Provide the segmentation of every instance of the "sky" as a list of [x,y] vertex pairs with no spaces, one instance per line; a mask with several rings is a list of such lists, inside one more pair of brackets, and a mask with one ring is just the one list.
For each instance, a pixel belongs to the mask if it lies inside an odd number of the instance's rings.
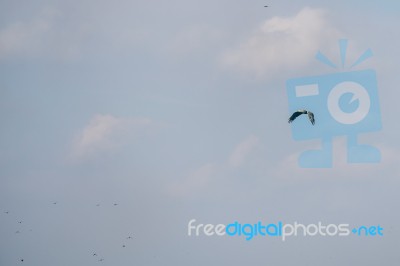
[[[400,180],[398,105],[399,92],[400,3],[396,1],[359,0],[337,1],[273,1],[210,1],[180,0],[162,1],[126,0],[116,1],[17,1],[1,0],[0,8],[0,265],[86,265],[356,265],[398,265],[400,237],[399,192]],[[337,73],[348,69],[333,69],[314,59],[319,50],[334,62],[340,64],[339,39],[348,39],[346,67],[370,47],[374,55],[353,70],[376,70],[382,125],[381,131],[359,134],[359,141],[378,147],[382,156],[381,162],[373,164],[347,164],[346,159],[346,136],[335,137],[333,143],[333,167],[324,169],[300,168],[297,160],[301,152],[321,146],[320,140],[294,141],[288,120],[289,112],[286,85],[287,79]],[[286,240],[258,237],[247,242],[243,237],[188,236],[188,222],[194,218],[198,224],[254,223],[263,222],[346,224],[384,227],[384,235],[375,237],[293,237]]]

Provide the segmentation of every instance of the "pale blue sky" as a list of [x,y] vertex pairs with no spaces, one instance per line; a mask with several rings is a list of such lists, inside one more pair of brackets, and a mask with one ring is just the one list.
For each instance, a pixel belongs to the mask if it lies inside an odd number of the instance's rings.
[[[0,1],[0,265],[149,265],[397,265],[399,258],[399,161],[398,90],[400,5],[394,1],[181,1],[59,1]],[[294,142],[287,122],[288,110],[285,82],[290,78],[335,72],[313,58],[319,49],[333,60],[340,59],[337,42],[339,38],[349,38],[349,61],[353,60],[369,47],[375,55],[357,69],[373,68],[377,73],[383,130],[362,136],[361,140],[377,146],[382,152],[382,163],[372,165],[348,165],[345,161],[345,138],[338,138],[334,143],[334,165],[332,169],[299,169],[296,159],[300,151],[318,146],[318,141]],[[204,223],[275,221],[312,223],[323,221],[327,223],[381,224],[386,230],[383,238],[294,238],[284,243],[279,240],[258,238],[248,242],[240,238],[191,238],[186,235],[188,221],[193,218]]]

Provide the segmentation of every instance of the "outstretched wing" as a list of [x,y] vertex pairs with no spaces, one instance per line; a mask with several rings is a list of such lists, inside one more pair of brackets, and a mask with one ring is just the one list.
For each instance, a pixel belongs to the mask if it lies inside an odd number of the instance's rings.
[[312,112],[308,111],[308,117],[310,121],[312,124],[313,126],[315,123],[314,114]]
[[293,113],[289,119],[288,122],[289,123],[293,122],[293,120],[294,120],[303,113],[301,112],[297,111]]

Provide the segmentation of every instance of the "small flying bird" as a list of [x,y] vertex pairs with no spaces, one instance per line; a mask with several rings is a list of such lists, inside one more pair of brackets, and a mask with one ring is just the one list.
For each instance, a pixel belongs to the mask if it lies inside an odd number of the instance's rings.
[[100,259],[98,260],[100,261],[104,261],[104,259],[102,258]]
[[3,212],[6,214],[7,214],[10,212],[8,211]]
[[23,223],[21,222],[23,221],[18,221],[19,224]]
[[95,254],[94,252],[93,256],[97,256],[96,252]]
[[313,126],[315,123],[314,114],[311,112],[303,109],[299,109],[301,110],[298,110],[292,114],[288,121],[288,123],[290,123],[294,121],[297,117],[303,114],[307,114],[310,121]]
[[115,203],[112,205],[116,206],[119,204]]
[[53,202],[54,205],[58,204],[56,203],[58,202]]
[[123,245],[121,246],[124,248],[127,246]]
[[267,7],[269,6],[265,6],[263,7]]
[[132,237],[130,236],[128,236],[127,239],[132,239]]
[[97,207],[101,205],[100,204],[96,204]]
[[25,259],[20,259],[21,262],[25,261],[23,260]]

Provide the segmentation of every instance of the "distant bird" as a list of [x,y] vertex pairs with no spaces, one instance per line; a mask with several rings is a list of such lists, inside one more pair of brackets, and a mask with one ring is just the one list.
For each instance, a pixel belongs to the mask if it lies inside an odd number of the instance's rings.
[[7,214],[10,212],[8,211],[3,212],[6,214]]
[[124,248],[127,246],[123,245],[121,246]]
[[301,110],[298,110],[292,114],[288,121],[288,123],[290,123],[294,121],[297,117],[303,114],[307,114],[310,121],[313,126],[315,123],[314,114],[311,112],[303,109],[299,109]]
[[23,223],[21,222],[23,221],[18,221],[19,224]]
[[102,258],[100,259],[98,260],[100,261],[104,261],[104,259]]
[[115,203],[112,205],[116,206],[119,204]]
[[23,259],[19,260],[22,262],[25,260]]
[[96,252],[95,254],[94,252],[93,256],[97,256]]
[[53,202],[54,205],[58,203],[57,202]]
[[265,6],[263,7],[267,7],[269,6]]
[[132,237],[130,236],[128,236],[127,239],[132,239]]
[[20,232],[19,230],[14,233],[18,234],[20,233]]
[[96,204],[97,207],[101,205],[100,204]]

